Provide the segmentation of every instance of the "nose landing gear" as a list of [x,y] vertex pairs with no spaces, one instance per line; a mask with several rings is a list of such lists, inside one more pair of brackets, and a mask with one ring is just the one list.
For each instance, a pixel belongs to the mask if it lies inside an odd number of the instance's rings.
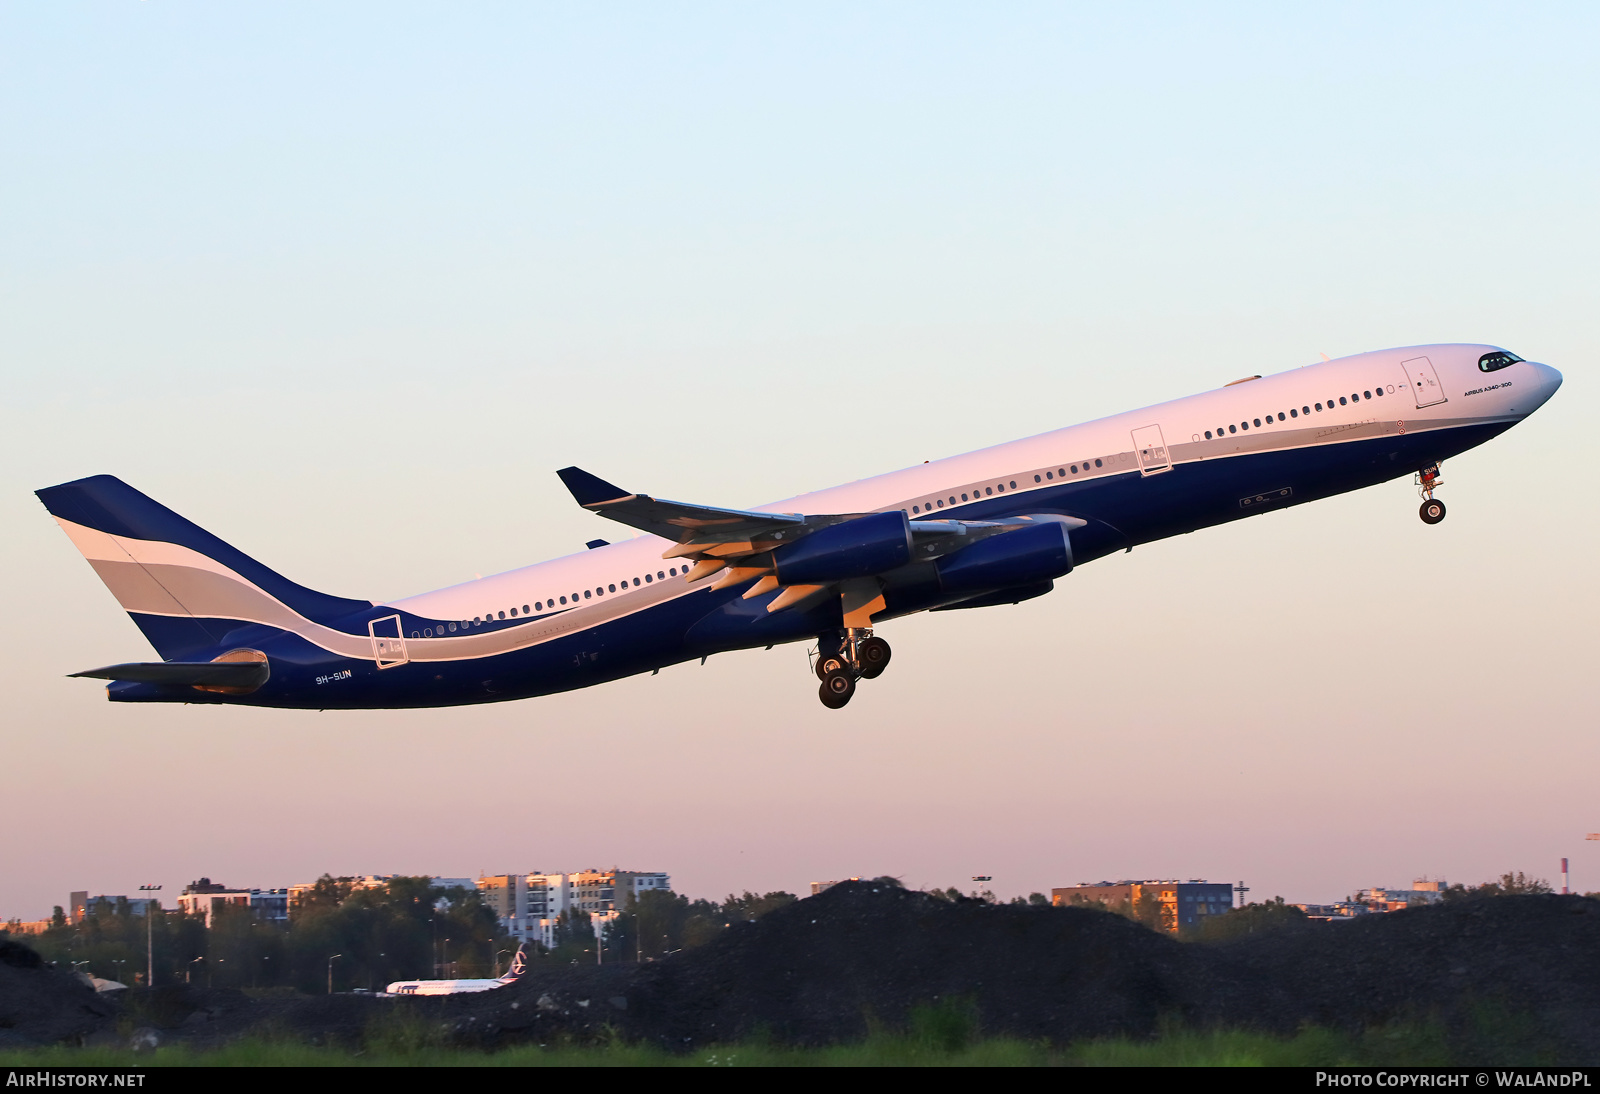
[[826,707],[837,710],[847,704],[853,696],[857,681],[863,679],[873,679],[882,674],[891,659],[891,650],[887,641],[872,635],[869,628],[846,628],[843,632],[819,636],[818,647],[819,653],[813,668],[820,681],[819,698]]
[[1446,508],[1443,502],[1433,497],[1434,490],[1442,484],[1439,465],[1435,463],[1417,473],[1416,482],[1423,500],[1418,513],[1424,523],[1431,525],[1441,522],[1446,514]]

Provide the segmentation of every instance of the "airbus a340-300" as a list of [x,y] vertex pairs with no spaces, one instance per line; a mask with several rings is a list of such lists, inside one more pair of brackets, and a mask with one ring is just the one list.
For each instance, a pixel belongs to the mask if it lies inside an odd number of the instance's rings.
[[1147,542],[1412,475],[1422,491],[1421,519],[1436,524],[1446,511],[1436,494],[1440,461],[1488,441],[1538,409],[1562,383],[1560,373],[1492,345],[1443,344],[1365,353],[1227,385],[1220,389],[746,510],[674,502],[625,490],[572,466],[558,473],[580,506],[645,534],[484,579],[387,603],[341,598],[299,586],[110,475],[40,489],[37,494],[164,660],[107,666],[73,675],[109,680],[108,698],[124,702],[202,702],[313,709],[398,708],[504,701],[580,688],[729,650],[814,640],[822,702],[838,708],[889,664],[890,647],[873,629],[907,614],[1009,604],[1045,594],[1076,566]]

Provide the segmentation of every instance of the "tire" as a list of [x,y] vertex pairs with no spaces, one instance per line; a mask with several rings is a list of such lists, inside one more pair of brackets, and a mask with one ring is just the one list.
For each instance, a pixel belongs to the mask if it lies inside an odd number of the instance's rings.
[[1423,502],[1419,510],[1419,516],[1424,523],[1431,525],[1437,524],[1443,520],[1446,514],[1446,508],[1443,502],[1437,499],[1430,499]]
[[817,658],[813,669],[819,680],[825,680],[830,673],[847,670],[847,665],[839,655],[822,655]]
[[860,643],[858,653],[861,663],[861,675],[863,679],[876,679],[887,667],[892,656],[889,644],[880,637],[871,637]]
[[822,681],[819,690],[819,697],[824,706],[830,709],[840,709],[849,702],[855,690],[855,680],[847,671],[839,670],[828,674]]

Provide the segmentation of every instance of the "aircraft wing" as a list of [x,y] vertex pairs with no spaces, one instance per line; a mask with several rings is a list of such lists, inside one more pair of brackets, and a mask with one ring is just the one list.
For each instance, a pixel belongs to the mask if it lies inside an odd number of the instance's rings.
[[569,467],[556,472],[580,505],[610,519],[668,539],[700,538],[710,542],[746,541],[770,538],[772,533],[804,524],[806,518],[798,514],[754,512],[720,508],[673,501],[628,492],[576,467]]
[[[860,513],[828,514],[773,513],[727,509],[666,500],[624,490],[574,466],[557,472],[580,505],[600,515],[675,542],[661,557],[693,559],[700,563],[690,574],[691,581],[729,567],[719,584],[763,577],[770,572],[771,558],[757,558],[824,528],[873,515]],[[987,536],[1029,525],[1036,518],[1024,517],[990,521],[928,519],[907,521],[917,559],[928,560]],[[766,592],[775,585],[762,584],[751,593]],[[1055,518],[1075,525],[1083,524],[1074,518]]]

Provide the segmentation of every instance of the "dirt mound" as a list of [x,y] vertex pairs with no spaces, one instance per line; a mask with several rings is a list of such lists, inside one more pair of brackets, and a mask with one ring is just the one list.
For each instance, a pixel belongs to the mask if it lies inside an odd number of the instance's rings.
[[0,941],[0,1044],[19,1045],[59,1043],[79,1043],[112,1025],[117,1007],[71,973],[47,967],[37,953],[21,943],[6,939]]
[[[1234,973],[1271,989],[1272,1006],[1296,1021],[1356,1028],[1409,1017],[1438,1017],[1454,1028],[1491,1037],[1507,1023],[1533,1023],[1537,1035],[1560,1053],[1600,1061],[1600,900],[1574,896],[1540,895],[1464,900],[1333,924],[1311,924],[1303,930],[1262,934],[1206,948]],[[1268,1016],[1235,1008],[1229,1018],[1263,1024]]]
[[674,1047],[740,1039],[761,1033],[791,1044],[816,1045],[859,1039],[875,1028],[906,1029],[916,1008],[937,1005],[970,1012],[980,1032],[1062,1041],[1113,1034],[1148,1035],[1163,1018],[1194,1022],[1206,1014],[1209,956],[1114,915],[1082,909],[987,904],[976,900],[951,902],[884,883],[849,883],[729,930],[711,945],[640,970],[622,1025],[629,1034]]

